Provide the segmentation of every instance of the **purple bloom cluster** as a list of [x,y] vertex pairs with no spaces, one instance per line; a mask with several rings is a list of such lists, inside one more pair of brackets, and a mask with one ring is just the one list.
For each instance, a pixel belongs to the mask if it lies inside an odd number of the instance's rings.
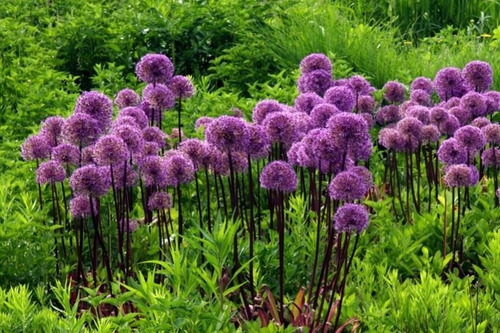
[[274,161],[265,166],[262,171],[260,177],[260,183],[262,187],[270,190],[279,191],[286,193],[292,192],[296,190],[297,184],[297,177],[295,172],[290,164],[283,161]]
[[143,56],[136,66],[136,72],[137,76],[140,80],[145,82],[154,84],[161,83],[166,84],[172,77],[174,72],[174,68],[173,64],[169,58],[164,55],[160,54],[147,54]]
[[346,233],[357,232],[358,234],[365,230],[368,226],[369,220],[368,213],[366,209],[363,205],[347,203],[340,207],[337,211],[334,216],[334,226],[335,230],[339,233],[346,232]]
[[64,181],[66,174],[62,166],[56,161],[51,160],[41,164],[37,170],[37,174],[36,177],[37,183],[41,184],[61,182]]
[[248,144],[249,138],[249,132],[246,124],[242,119],[229,116],[222,116],[215,119],[207,126],[205,133],[206,141],[210,144],[212,144],[221,150],[226,152],[239,151],[243,151]]
[[105,195],[110,187],[111,181],[109,174],[109,169],[104,167],[100,167],[93,165],[86,165],[75,170],[70,178],[69,183],[74,192],[78,195],[82,195],[98,197]]
[[114,101],[115,105],[120,109],[122,109],[126,107],[132,107],[140,105],[141,99],[140,101],[140,96],[133,90],[129,88],[125,88],[117,93],[117,94]]

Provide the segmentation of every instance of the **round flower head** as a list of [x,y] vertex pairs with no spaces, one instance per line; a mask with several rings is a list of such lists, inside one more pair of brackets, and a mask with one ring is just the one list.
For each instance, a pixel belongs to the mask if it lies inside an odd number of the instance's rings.
[[468,121],[471,115],[470,114],[468,111],[458,106],[459,107],[454,107],[448,110],[448,113],[451,115],[455,116],[459,122],[461,126],[464,126]]
[[405,97],[405,87],[400,83],[396,81],[390,81],[385,84],[383,88],[384,92],[384,98],[390,103],[400,103],[404,101]]
[[143,180],[146,186],[153,186],[166,187],[166,174],[163,163],[164,163],[164,159],[159,156],[145,156],[141,161],[139,167],[140,173]]
[[500,125],[496,123],[488,125],[487,125],[482,128],[482,131],[484,135],[486,142],[492,144],[496,145],[500,145]]
[[119,113],[118,117],[127,116],[133,117],[136,121],[138,125],[141,129],[145,128],[148,124],[148,118],[145,113],[141,108],[137,107],[126,107],[122,109],[121,109]]
[[375,90],[365,78],[361,76],[357,75],[353,76],[348,79],[348,86],[354,93],[357,96],[365,95],[370,93],[374,91]]
[[166,137],[167,137],[165,133],[157,127],[153,126],[149,126],[151,127],[147,127],[142,130],[142,136],[145,142],[152,142],[156,143],[159,147],[160,148],[164,148],[166,145]]
[[345,232],[348,233],[355,232],[359,234],[363,231],[368,227],[369,220],[368,213],[366,209],[363,205],[355,204],[351,204],[347,203],[349,204],[345,204],[338,209],[334,216],[334,226],[335,230],[339,233]]
[[422,90],[428,93],[429,95],[433,93],[434,89],[433,81],[428,78],[422,77],[417,77],[411,84],[411,90],[413,91],[418,90]]
[[112,124],[111,130],[112,130],[117,127],[125,125],[128,125],[140,129],[140,127],[138,123],[137,122],[136,118],[135,118],[131,116],[119,116]]
[[[113,176],[115,184],[115,189],[121,189],[125,187],[131,187],[135,186],[137,179],[137,174],[131,165],[127,163],[127,167],[125,169],[125,163],[113,167]],[[111,170],[108,166],[107,168],[109,171],[109,177],[110,177],[109,181],[112,182],[111,175]]]
[[379,133],[379,143],[384,147],[387,149],[391,149],[397,151],[401,151],[404,147],[404,142],[403,138],[397,130],[393,128],[383,128]]
[[45,119],[45,120],[42,124],[41,131],[39,131],[49,139],[49,144],[54,147],[60,143],[60,139],[62,132],[62,128],[65,121],[63,117],[57,116],[53,116]]
[[33,135],[28,137],[21,146],[21,155],[24,160],[44,159],[49,157],[51,152],[51,147],[49,143],[49,139],[43,134]]
[[268,114],[275,112],[279,112],[283,111],[283,109],[280,103],[274,100],[263,100],[259,102],[258,102],[254,108],[253,110],[252,117],[253,122],[260,125],[264,120]]
[[480,149],[484,147],[486,143],[485,138],[483,134],[479,128],[469,125],[467,125],[458,129],[454,134],[454,138],[456,139],[457,143],[461,145],[470,151],[475,151]]
[[338,79],[340,80],[335,80],[333,86],[334,87],[345,86],[349,88],[350,90],[349,84],[349,80],[347,79]]
[[361,116],[350,113],[342,112],[330,118],[327,124],[327,128],[331,134],[333,142],[337,147],[342,147],[342,149],[353,149],[357,146],[364,144],[366,140],[369,136],[368,129],[366,122]]
[[289,113],[295,124],[295,127],[298,134],[298,137],[301,137],[310,131],[311,127],[311,118],[307,113],[301,112],[296,112],[292,113]]
[[261,187],[271,190],[284,192],[285,193],[289,193],[295,191],[297,187],[297,177],[295,172],[290,164],[286,162],[282,161],[273,161],[265,166],[262,170],[260,177],[260,181]]
[[142,134],[141,130],[137,128],[127,125],[123,125],[113,129],[111,134],[115,135],[122,139],[125,143],[130,153],[139,153],[142,148],[143,143]]
[[223,151],[243,151],[248,144],[249,138],[249,133],[246,124],[242,119],[229,116],[220,116],[211,122],[206,129],[205,133],[206,141],[210,144],[214,145],[219,149]]
[[[147,156],[157,156],[160,151],[161,147],[155,142],[144,142],[141,152],[134,155],[134,159],[135,161],[139,161],[143,158]],[[140,164],[140,163],[141,162],[137,163]]]
[[176,187],[182,184],[187,183],[193,179],[195,171],[193,164],[187,155],[183,153],[177,152],[164,159],[163,163],[163,167],[165,170],[166,178],[166,182],[167,186],[171,186]]
[[132,232],[136,231],[139,226],[139,224],[137,220],[133,219],[129,219],[127,223],[127,220],[125,219],[120,219],[119,222],[121,230],[122,230],[125,232]]
[[76,113],[71,116],[67,118],[64,124],[62,133],[64,138],[68,141],[78,146],[94,143],[99,134],[98,126],[97,122],[90,116],[84,113]]
[[456,130],[460,129],[460,124],[457,118],[453,115],[449,114],[447,119],[438,125],[440,132],[446,135],[450,136],[454,134]]
[[205,129],[213,120],[213,118],[204,116],[203,116],[199,118],[195,121],[195,130],[197,130],[201,127],[203,127]]
[[437,126],[433,124],[428,124],[430,125],[424,125],[422,128],[422,141],[427,144],[430,143],[436,142],[440,139],[440,134],[439,130]]
[[413,117],[421,121],[424,125],[429,124],[430,120],[430,112],[428,108],[423,106],[413,106],[407,110],[406,115],[408,117]]
[[230,171],[229,166],[228,156],[212,145],[209,145],[209,167],[212,172],[216,174],[225,176],[229,175]]
[[241,109],[234,107],[230,109],[230,115],[237,118],[245,118],[243,111]]
[[402,119],[401,112],[399,106],[395,105],[388,105],[381,107],[376,113],[376,120],[380,125],[384,125],[397,122]]
[[81,113],[86,114],[92,117],[97,122],[97,126],[99,133],[103,133],[110,127],[113,113],[112,106],[112,102],[110,98],[103,94],[96,91],[88,91],[81,94],[76,103],[75,110],[75,114]]
[[80,157],[80,153],[78,147],[70,144],[65,143],[61,143],[56,147],[52,151],[52,158],[56,161],[61,164],[68,165],[78,165]]
[[323,99],[315,93],[303,93],[298,96],[295,100],[294,107],[295,105],[295,110],[298,112],[303,112],[307,114],[310,114],[312,109],[317,105],[323,103]]
[[490,91],[483,94],[484,99],[485,97],[487,108],[487,114],[491,114],[499,110],[500,108],[500,92],[494,91]]
[[495,147],[491,148],[485,149],[481,156],[481,159],[485,167],[493,166],[500,167],[500,149]]
[[36,179],[37,183],[42,184],[50,183],[53,184],[57,182],[61,182],[64,181],[66,174],[63,167],[57,162],[50,159],[49,161],[42,163],[37,170],[36,175]]
[[288,149],[287,154],[287,158],[289,163],[293,166],[298,166],[298,152],[301,147],[302,143],[303,145],[302,141],[298,141],[298,142],[293,143],[291,147]]
[[472,61],[467,64],[463,70],[462,74],[466,82],[474,91],[479,92],[483,92],[487,90],[491,87],[493,81],[492,77],[493,73],[492,69],[489,63],[481,61]]
[[411,108],[415,106],[419,106],[420,105],[410,100],[404,102],[399,105],[401,116],[402,114],[402,117],[406,116],[407,111]]
[[324,128],[326,125],[328,120],[334,115],[340,113],[337,107],[331,104],[326,103],[322,103],[316,105],[312,110],[310,114],[311,118],[311,128]]
[[459,97],[463,96],[466,92],[466,88],[464,80],[461,74],[460,69],[452,67],[448,67],[440,70],[436,75],[434,82],[435,87],[438,94],[441,100],[446,101],[453,97]]
[[140,103],[140,97],[134,90],[127,88],[124,89],[119,91],[116,96],[114,102],[116,106],[120,109],[122,109],[128,107],[138,106]]
[[354,107],[356,102],[355,97],[351,89],[346,86],[339,86],[337,87],[333,87],[327,90],[324,97],[325,102],[335,105],[341,112],[351,112]]
[[265,130],[262,126],[249,124],[247,126],[249,134],[249,141],[247,146],[245,150],[247,154],[254,158],[261,159],[259,158],[264,158],[268,156],[270,151],[270,141],[268,136]]
[[475,118],[471,123],[471,125],[481,129],[490,124],[491,124],[491,121],[485,117],[477,117],[479,118]]
[[469,92],[462,97],[460,101],[460,106],[464,111],[468,113],[474,118],[486,115],[487,107],[485,99],[481,94],[474,92]]
[[175,99],[181,99],[179,98],[187,99],[192,97],[194,93],[194,87],[191,81],[187,77],[180,75],[178,75],[171,78],[168,83],[168,87],[172,92]]
[[[92,210],[90,205],[90,201],[88,196],[84,196],[80,195],[73,198],[70,202],[70,212],[73,218],[85,218],[91,216]],[[93,201],[93,209],[95,215],[97,212],[97,205],[95,200],[93,198],[92,203]]]
[[156,120],[156,121],[160,119],[160,115],[162,114],[162,110],[158,108],[153,107],[147,100],[143,100],[139,106],[145,113],[149,120]]
[[208,151],[206,143],[198,139],[188,139],[183,141],[179,144],[178,150],[188,155],[192,162],[195,170],[199,170],[201,168],[206,164],[208,157],[209,152]]
[[458,144],[455,138],[451,138],[443,141],[437,152],[438,159],[443,163],[448,165],[465,163],[467,159],[467,153],[464,147]]
[[338,173],[329,185],[328,189],[330,197],[335,200],[342,200],[347,202],[352,201],[358,199],[362,199],[365,195],[369,188],[368,184],[365,184],[365,180],[356,173],[351,171],[345,171]]
[[423,125],[421,121],[413,117],[405,117],[397,123],[397,129],[403,139],[405,148],[410,151],[414,151],[418,146],[419,143],[422,139],[422,129]]
[[148,209],[152,211],[165,210],[169,210],[172,206],[172,199],[171,195],[166,192],[155,192],[149,197],[148,204]]
[[356,174],[362,179],[364,183],[367,187],[367,192],[373,185],[373,177],[371,172],[366,167],[360,166],[353,166],[348,169],[349,172],[352,172]]
[[291,113],[285,112],[275,112],[268,115],[263,122],[263,126],[271,142],[276,142],[284,144],[285,146],[289,146],[297,140],[299,134],[297,128],[296,123]]
[[415,90],[412,90],[412,91],[410,95],[410,100],[420,105],[424,106],[428,106],[431,104],[431,100],[430,95],[427,91],[419,89]]
[[93,151],[94,149],[94,145],[91,145],[84,148],[83,149],[81,153],[81,164],[84,165],[95,164]]
[[442,107],[434,107],[430,109],[430,119],[432,123],[438,126],[442,123],[448,119],[448,113],[446,109]]
[[95,145],[93,150],[94,154],[94,159],[97,164],[102,166],[109,165],[115,165],[123,163],[127,159],[128,155],[127,145],[125,143],[120,137],[113,135],[107,135],[100,138]]
[[301,73],[306,74],[316,70],[324,70],[328,72],[332,72],[332,65],[329,59],[326,55],[319,53],[313,53],[303,58],[300,64]]
[[173,75],[174,69],[173,63],[171,61],[167,56],[160,54],[147,54],[141,58],[141,59],[136,65],[136,74],[140,81],[148,83],[167,83],[169,79],[171,79]]
[[373,111],[375,107],[375,102],[374,98],[370,95],[363,95],[358,98],[357,107],[358,112],[361,113],[367,113],[371,114]]
[[331,72],[324,70],[316,70],[306,74],[302,74],[299,78],[297,83],[298,89],[300,93],[315,93],[320,96],[323,96],[326,91],[333,86],[334,82],[332,77]]
[[455,164],[446,169],[446,173],[444,177],[444,181],[447,187],[462,187],[471,186],[473,183],[474,179],[473,179],[475,175],[472,174],[471,169],[468,165],[462,164]]
[[448,110],[454,107],[456,107],[460,106],[460,104],[461,98],[457,97],[452,97],[446,102],[442,102],[444,107]]
[[148,84],[143,91],[143,99],[148,102],[151,107],[157,110],[161,110],[170,109],[174,106],[175,102],[173,93],[169,88],[162,84]]
[[76,195],[81,195],[98,197],[106,194],[111,184],[109,173],[109,169],[105,167],[100,167],[93,165],[86,165],[75,170],[70,178],[69,183]]

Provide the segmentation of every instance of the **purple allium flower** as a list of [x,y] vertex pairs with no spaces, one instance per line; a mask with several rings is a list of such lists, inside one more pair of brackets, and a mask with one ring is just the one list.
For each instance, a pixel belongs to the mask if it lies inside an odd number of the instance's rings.
[[258,102],[254,108],[253,110],[252,117],[253,122],[259,125],[261,125],[264,120],[268,114],[275,112],[280,112],[284,111],[280,103],[274,100],[263,100],[259,102]]
[[399,106],[395,105],[388,105],[381,107],[376,113],[376,120],[380,125],[384,125],[397,122],[402,119],[401,112]]
[[112,165],[116,165],[122,163],[127,159],[128,155],[128,151],[127,146],[123,140],[119,137],[115,135],[107,135],[100,138],[95,145],[93,150],[94,154],[94,159],[97,164],[101,166]]
[[429,95],[433,93],[434,89],[433,81],[428,78],[422,77],[416,77],[411,84],[411,90],[413,91],[418,90],[422,90],[426,91]]
[[[70,200],[70,212],[73,218],[85,218],[91,216],[91,212],[92,212],[90,205],[90,201],[88,196],[77,196]],[[97,204],[95,200],[93,199],[92,201],[94,206],[93,209],[95,215],[97,212]]]
[[396,151],[401,151],[404,147],[404,142],[403,138],[398,131],[393,128],[388,128],[386,127],[379,132],[379,143],[384,147],[387,149],[392,149]]
[[162,84],[148,84],[143,91],[143,99],[149,103],[152,108],[159,110],[171,109],[175,104],[174,96],[172,92],[169,88]]
[[36,179],[37,183],[42,184],[51,183],[51,184],[64,181],[66,174],[64,169],[58,162],[51,160],[41,163],[37,170],[36,175]]
[[[244,172],[246,171],[248,167],[248,163],[247,156],[245,153],[241,152],[236,152],[231,154],[231,158],[233,163],[233,168],[234,172]],[[223,155],[227,156],[227,153],[223,153]],[[228,157],[225,158],[228,159]]]
[[148,124],[148,118],[145,113],[141,108],[137,107],[126,107],[122,109],[121,109],[118,116],[119,118],[125,116],[129,116],[134,118],[141,129],[145,128]]
[[238,118],[245,118],[245,116],[242,110],[238,108],[234,107],[229,111],[231,112],[230,115],[231,116]]
[[167,83],[170,78],[172,78],[174,72],[174,68],[173,64],[170,59],[166,56],[161,54],[145,54],[141,59],[136,65],[136,74],[140,81],[143,81],[147,83]]
[[306,74],[302,74],[299,78],[297,83],[298,89],[300,93],[315,93],[320,96],[323,96],[327,90],[333,86],[334,82],[332,77],[331,72],[324,70],[316,70]]
[[440,132],[446,135],[450,136],[454,134],[456,130],[460,129],[460,123],[456,117],[450,114],[449,114],[446,120],[442,122],[438,125]]
[[81,161],[82,165],[84,165],[95,164],[94,157],[94,152],[93,154],[94,149],[94,145],[91,145],[84,148],[83,149],[81,153]]
[[[135,186],[137,179],[137,174],[131,165],[127,163],[127,167],[125,169],[125,163],[113,167],[113,176],[115,184],[115,189],[121,189],[125,187],[131,187]],[[107,168],[109,171],[110,183],[111,181],[111,170],[108,166]]]
[[282,161],[273,161],[265,166],[262,170],[260,177],[260,183],[262,187],[271,190],[280,191],[285,193],[289,193],[295,191],[297,186],[297,177],[295,172],[290,164],[286,162]]
[[177,152],[164,159],[163,164],[163,168],[165,169],[167,186],[171,186],[176,187],[182,184],[187,183],[193,179],[195,171],[194,166],[190,159],[185,153]]
[[125,219],[120,219],[119,222],[120,228],[126,232],[134,232],[138,229],[139,225],[139,222],[135,219],[129,219],[127,224],[127,220]]
[[408,117],[413,117],[419,120],[425,125],[429,124],[430,120],[430,112],[428,108],[424,106],[413,106],[407,110],[406,115]]
[[69,183],[74,192],[78,195],[82,195],[98,197],[106,194],[111,184],[109,173],[109,169],[105,167],[100,167],[93,165],[86,165],[75,170],[70,178]]
[[466,82],[474,91],[478,92],[482,92],[487,91],[491,87],[493,80],[492,76],[493,72],[491,67],[489,63],[481,61],[471,61],[463,68],[462,74]]
[[186,77],[181,75],[177,75],[173,77],[168,81],[168,87],[172,92],[175,99],[184,98],[182,99],[187,99],[193,96],[194,92],[194,87],[191,81]]
[[422,139],[422,131],[423,125],[421,121],[413,117],[405,117],[397,123],[397,129],[403,139],[405,149],[410,150],[408,151],[413,151],[418,148],[419,143]]
[[112,102],[110,98],[103,94],[99,92],[95,91],[88,91],[82,93],[78,99],[75,106],[75,114],[81,113],[86,114],[90,116],[97,122],[97,126],[99,134],[104,132],[110,127],[112,118],[113,111],[112,106]]
[[399,105],[400,112],[403,118],[406,114],[408,110],[409,109],[415,106],[419,106],[420,105],[412,101],[405,101]]
[[220,116],[211,122],[206,129],[205,133],[206,141],[210,144],[215,145],[219,150],[232,152],[244,150],[248,144],[249,138],[249,133],[246,124],[242,119],[229,116]]
[[359,96],[368,94],[374,91],[375,90],[365,78],[361,76],[357,75],[353,76],[348,79],[348,86],[353,92],[356,96]]
[[183,131],[178,129],[177,127],[173,127],[170,136],[168,138],[171,140],[179,140],[179,138],[185,139],[186,137]]
[[460,101],[460,106],[464,111],[468,113],[474,118],[487,115],[487,107],[485,99],[481,94],[474,92],[469,92],[463,96]]
[[324,70],[328,72],[332,72],[332,65],[329,59],[326,55],[319,53],[313,53],[303,58],[300,64],[301,73],[306,74],[316,70]]
[[153,186],[166,187],[166,173],[164,167],[164,159],[159,156],[145,156],[141,161],[139,167],[140,172],[141,176],[144,181],[146,186]]
[[458,141],[456,142],[461,145],[470,151],[475,151],[480,149],[484,147],[486,143],[485,137],[479,128],[469,125],[467,125],[458,129],[454,134],[454,138]]
[[453,97],[460,97],[464,95],[467,91],[463,77],[462,77],[460,69],[452,67],[448,67],[440,70],[436,75],[434,82],[438,95],[442,101],[446,101]]
[[53,147],[57,146],[60,142],[60,138],[62,133],[62,129],[65,121],[65,119],[59,116],[53,116],[45,119],[42,125],[40,133],[46,136],[49,140],[49,144]]
[[448,110],[448,113],[451,115],[455,116],[458,120],[461,126],[464,126],[468,121],[471,116],[469,112],[466,110],[458,106],[459,107],[454,107]]
[[315,93],[303,93],[298,96],[295,100],[294,106],[296,111],[299,112],[303,112],[307,114],[310,114],[313,108],[317,105],[323,103],[323,99]]
[[430,109],[430,118],[432,123],[438,126],[442,123],[448,119],[448,113],[446,109],[442,107],[434,107]]
[[195,130],[197,130],[201,127],[203,127],[205,129],[213,120],[213,118],[204,116],[203,116],[199,118],[198,118],[195,123]]
[[333,84],[333,87],[337,87],[344,86],[349,88],[350,90],[349,84],[349,80],[347,79],[337,79],[339,80],[335,80]]
[[143,100],[139,106],[145,113],[149,120],[153,120],[158,121],[163,111],[160,109],[156,108],[149,103],[148,101],[144,100]]
[[374,127],[375,123],[375,121],[373,117],[370,113],[360,113],[359,115],[364,119],[366,123],[368,128],[370,129]]
[[78,147],[66,143],[62,143],[52,149],[52,158],[56,161],[61,164],[68,165],[78,165],[80,157],[80,153]]
[[448,110],[454,107],[456,107],[460,106],[460,104],[461,98],[457,97],[453,97],[448,100],[448,101],[444,103],[444,107]]
[[321,144],[316,141],[318,134],[323,131],[317,129],[308,133],[301,141],[302,145],[298,148],[297,153],[297,162],[299,166],[306,168],[312,169],[318,167],[318,162],[321,158],[321,156],[315,156],[315,149],[318,149],[318,145],[322,149],[328,149]]
[[166,145],[166,137],[167,137],[165,133],[157,127],[153,126],[149,126],[151,127],[147,127],[142,130],[142,136],[145,142],[152,142],[156,143],[159,147],[160,148],[164,148]]
[[472,174],[472,170],[467,165],[463,164],[455,164],[448,167],[445,174],[444,179],[446,186],[451,187],[464,187],[473,185],[474,181],[475,175]]
[[365,141],[361,144],[353,149],[349,149],[349,154],[348,156],[355,162],[360,160],[364,161],[368,161],[371,156],[373,152],[373,144],[371,140],[371,138],[367,137]]
[[209,167],[212,172],[216,174],[225,176],[229,175],[230,171],[229,167],[228,156],[212,145],[209,145]]
[[345,204],[338,209],[334,216],[334,226],[335,230],[339,233],[346,232],[346,233],[357,232],[358,234],[365,230],[368,226],[369,221],[368,212],[364,206],[359,204]]
[[288,161],[292,166],[296,166],[299,165],[298,162],[298,152],[302,145],[303,145],[302,141],[298,141],[298,142],[293,143],[291,147],[288,149],[287,154]]
[[375,101],[373,97],[369,95],[363,95],[358,98],[357,107],[359,113],[367,113],[371,114],[373,111],[375,107]]
[[288,105],[284,103],[279,103],[281,107],[281,111],[291,113],[295,113],[296,110],[293,107]]
[[122,109],[128,107],[138,106],[140,103],[140,96],[133,90],[129,88],[125,88],[125,89],[119,91],[116,96],[114,102],[116,106],[120,109]]
[[500,92],[494,91],[488,91],[490,92],[483,93],[483,97],[485,97],[487,108],[487,114],[491,114],[500,109]]
[[360,115],[344,112],[342,112],[332,117],[331,117],[327,124],[327,128],[330,132],[334,143],[337,147],[342,147],[343,150],[352,149],[356,149],[356,146],[363,145],[368,137],[369,137],[368,128],[365,120]]
[[373,185],[373,177],[371,172],[366,167],[360,166],[352,166],[346,171],[352,172],[356,174],[362,179],[364,183],[367,187],[367,193],[369,189],[370,190]]
[[143,158],[147,156],[157,156],[160,151],[161,147],[155,142],[144,142],[144,144],[140,153],[136,154],[135,153],[134,159],[135,161],[139,161]]
[[265,129],[268,136],[271,142],[278,142],[283,144],[288,147],[297,140],[299,134],[297,129],[297,125],[291,113],[285,112],[273,112],[266,117],[263,123],[263,128]]
[[389,81],[384,85],[383,89],[384,91],[384,97],[388,102],[393,103],[400,103],[404,101],[405,97],[405,87],[400,83],[396,81]]
[[44,159],[49,157],[51,152],[51,147],[48,138],[43,134],[33,135],[28,137],[21,146],[21,155],[24,160]]
[[356,102],[354,94],[351,89],[346,86],[340,86],[336,87],[329,88],[325,93],[324,98],[325,102],[335,105],[340,111],[345,112],[352,112]]
[[482,161],[484,166],[486,167],[491,166],[495,166],[500,167],[500,149],[495,147],[491,148],[485,149],[481,156]]
[[410,95],[410,100],[420,105],[424,106],[428,106],[431,104],[431,100],[430,95],[427,91],[419,89],[412,90],[412,91]]
[[195,169],[195,171],[200,170],[203,166],[207,164],[208,157],[209,151],[206,143],[198,139],[189,139],[182,141],[179,145],[178,150],[187,154],[191,160]]
[[331,104],[326,103],[322,103],[316,105],[312,110],[310,114],[311,118],[311,128],[322,128],[326,126],[328,120],[334,115],[340,113],[337,107]]
[[98,136],[98,125],[96,121],[90,116],[84,113],[75,113],[66,120],[63,127],[63,137],[68,141],[78,146],[88,144],[93,144]]
[[155,192],[149,197],[148,204],[148,208],[152,211],[163,210],[167,210],[171,208],[172,206],[172,198],[170,194],[166,192]]
[[479,118],[475,118],[471,123],[471,125],[481,129],[490,124],[491,124],[491,121],[485,117],[477,117]]
[[112,128],[112,130],[117,127],[125,125],[128,125],[140,129],[140,127],[138,123],[137,122],[136,118],[135,118],[131,116],[119,116],[112,124],[111,130]]
[[344,171],[337,174],[331,182],[328,187],[329,194],[332,199],[338,200],[342,200],[347,202],[352,201],[358,199],[362,199],[365,195],[369,188],[368,184],[365,185],[364,178],[360,177],[357,173],[349,171]]
[[301,137],[310,131],[311,127],[311,118],[307,113],[301,112],[296,112],[289,114],[295,123],[295,127],[299,137]]
[[428,124],[430,125],[424,125],[422,128],[422,139],[423,143],[427,144],[431,143],[436,142],[439,140],[441,134],[437,126],[433,124]]
[[111,134],[115,135],[121,138],[126,144],[128,149],[132,154],[140,152],[143,146],[143,142],[142,133],[140,129],[127,125],[123,125],[118,127],[117,127],[112,130]]
[[458,144],[455,138],[450,138],[443,141],[437,152],[437,156],[441,162],[448,165],[465,163],[467,159],[467,153],[464,147]]
[[268,136],[265,130],[262,126],[249,124],[247,126],[249,134],[249,143],[245,148],[245,152],[253,158],[259,159],[264,158],[268,156],[270,151],[270,141]]
[[487,125],[482,128],[482,131],[484,135],[486,142],[492,144],[496,145],[500,145],[500,125],[496,123],[488,125]]

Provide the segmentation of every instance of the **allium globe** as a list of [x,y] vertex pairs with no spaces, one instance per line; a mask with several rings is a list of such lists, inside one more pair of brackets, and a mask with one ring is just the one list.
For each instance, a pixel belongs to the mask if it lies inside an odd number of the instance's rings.
[[170,109],[175,105],[174,95],[170,89],[166,86],[162,84],[148,84],[145,88],[143,92],[143,100],[149,103],[150,107],[154,108],[156,110],[161,110]]
[[24,160],[44,159],[49,157],[51,153],[51,147],[48,139],[45,135],[41,134],[36,134],[38,135],[33,135],[28,137],[21,146],[21,155]]
[[351,89],[346,86],[339,86],[337,87],[333,87],[329,89],[325,92],[324,99],[325,102],[335,105],[341,112],[352,112],[356,102],[354,94]]
[[482,92],[486,91],[491,87],[493,80],[493,72],[491,67],[489,63],[475,60],[468,63],[463,69],[462,74],[466,82],[474,91],[478,92]]
[[64,168],[59,164],[61,163],[51,160],[41,163],[38,168],[36,174],[36,180],[38,184],[44,184],[49,183],[53,184],[57,182],[61,182],[64,181],[66,174]]
[[396,81],[388,81],[384,86],[383,88],[384,92],[384,98],[390,103],[400,103],[404,101],[405,97],[405,87],[400,83]]
[[99,92],[95,91],[88,91],[82,93],[78,99],[75,106],[75,114],[83,113],[88,115],[92,117],[97,123],[98,132],[99,134],[103,133],[110,127],[112,118],[113,111],[112,106],[112,102],[110,98],[103,94]]
[[282,105],[278,102],[274,100],[263,100],[259,102],[258,102],[254,108],[253,110],[252,117],[253,122],[260,125],[264,120],[267,116],[269,114],[275,112],[280,112],[284,111]]
[[96,143],[93,150],[94,154],[94,160],[98,165],[102,166],[115,165],[120,164],[126,161],[128,157],[128,151],[127,146],[123,140],[119,137],[115,135],[107,135],[100,138]]
[[122,109],[126,107],[131,107],[138,106],[140,103],[140,96],[133,90],[129,88],[125,88],[125,89],[119,91],[116,95],[114,102],[116,106],[120,109]]
[[347,203],[340,207],[337,211],[334,216],[334,226],[335,230],[339,233],[345,232],[348,233],[355,232],[359,234],[367,228],[369,223],[369,219],[368,212],[364,206],[359,204],[355,204]]
[[174,67],[172,62],[167,56],[160,54],[145,54],[141,59],[136,65],[136,73],[139,80],[144,82],[153,84],[158,83],[162,83],[164,84],[168,82],[168,80],[172,78],[174,71]]
[[93,165],[86,165],[75,170],[70,178],[69,183],[72,189],[77,195],[81,195],[99,197],[106,194],[111,185],[109,173],[109,169],[105,167],[100,167]]
[[313,108],[317,105],[323,103],[323,99],[315,93],[303,93],[298,96],[295,100],[294,106],[296,111],[299,112],[303,112],[307,114],[310,114]]
[[319,53],[313,53],[303,58],[300,64],[301,73],[306,74],[316,70],[324,70],[328,72],[332,72],[332,65],[329,59],[326,55]]
[[279,191],[286,193],[289,193],[295,191],[297,187],[297,177],[295,172],[290,164],[286,162],[282,161],[273,161],[265,166],[262,170],[260,177],[260,183],[262,187],[270,190]]
[[154,192],[149,198],[148,203],[148,207],[151,211],[166,210],[170,209],[172,206],[172,198],[170,194],[166,192]]
[[167,86],[172,92],[175,99],[187,99],[192,97],[194,93],[194,87],[191,81],[187,77],[180,75],[176,75],[169,80]]
[[122,109],[121,109],[119,113],[118,117],[127,116],[133,117],[136,121],[139,127],[139,128],[144,129],[148,124],[148,118],[144,111],[141,108],[137,107],[126,107]]

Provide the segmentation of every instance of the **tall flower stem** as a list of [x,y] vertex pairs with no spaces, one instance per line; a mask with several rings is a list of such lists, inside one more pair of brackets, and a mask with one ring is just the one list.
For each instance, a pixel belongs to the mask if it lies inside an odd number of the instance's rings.
[[[52,203],[53,215],[54,226],[58,225],[57,217],[56,200],[54,190],[54,184],[51,184]],[[57,235],[54,235],[55,251],[56,271],[57,276],[59,276],[60,272],[59,252],[58,248],[59,248],[57,237]]]
[[179,145],[182,141],[182,137],[181,132],[182,127],[181,120],[182,102],[182,98],[178,98],[178,104],[177,102],[178,109],[177,107],[178,121],[179,139]]
[[211,219],[210,190],[210,183],[208,169],[205,165],[204,171],[205,175],[206,191],[206,201],[207,219],[208,229],[210,233],[212,230]]
[[455,233],[455,189],[453,186],[451,189],[452,193],[451,212],[451,225],[452,223],[451,229],[451,233],[450,246],[451,246],[450,250],[452,254],[452,260],[450,261],[449,268],[451,272],[454,263],[453,263],[455,256],[455,237],[454,239]]
[[278,226],[279,246],[279,278],[280,300],[280,322],[284,324],[284,228],[284,222],[285,216],[284,211],[283,192],[279,190],[276,194],[277,204],[277,222]]
[[254,281],[253,268],[254,246],[255,234],[254,215],[253,208],[254,204],[253,189],[252,166],[251,162],[251,158],[249,154],[247,155],[248,167],[248,184],[249,192],[248,196],[249,200],[249,217],[248,221],[249,235],[249,255],[250,259],[249,268],[249,277],[250,291],[253,299],[255,296]]
[[179,239],[181,243],[183,232],[183,221],[181,199],[181,188],[179,183],[176,189],[177,191],[178,211],[178,227]]

